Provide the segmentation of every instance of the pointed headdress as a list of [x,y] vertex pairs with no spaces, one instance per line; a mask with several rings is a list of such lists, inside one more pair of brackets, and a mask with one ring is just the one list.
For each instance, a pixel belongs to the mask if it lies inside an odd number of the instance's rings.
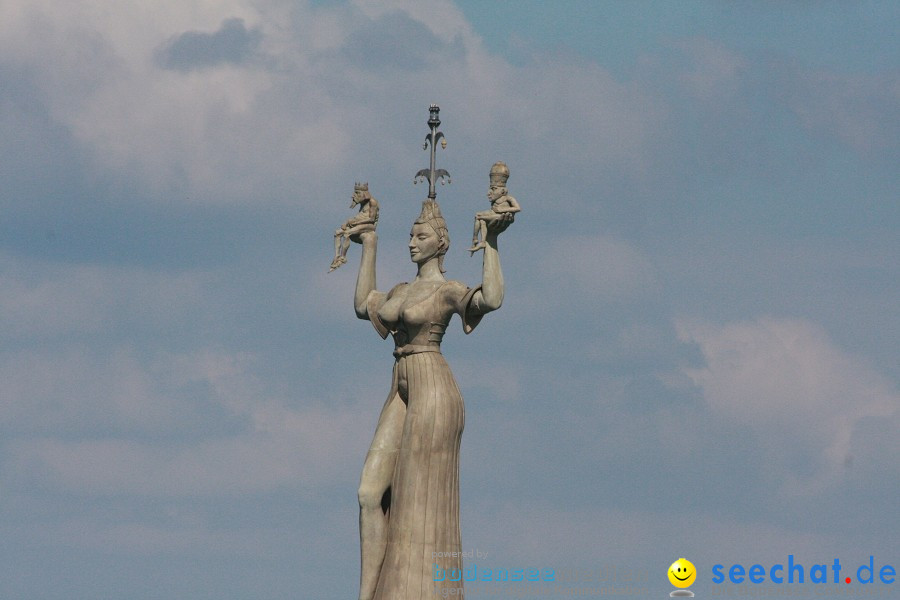
[[416,219],[415,224],[425,224],[429,225],[441,240],[441,247],[438,260],[441,273],[445,272],[443,265],[444,256],[448,249],[450,244],[449,232],[445,220],[442,215],[438,203],[432,199],[426,199],[423,203],[419,217]]

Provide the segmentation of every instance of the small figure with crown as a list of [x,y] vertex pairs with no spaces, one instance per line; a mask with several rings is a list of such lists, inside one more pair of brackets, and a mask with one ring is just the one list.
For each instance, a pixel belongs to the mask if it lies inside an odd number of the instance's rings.
[[354,188],[350,208],[359,205],[359,213],[346,221],[334,234],[334,240],[335,256],[330,266],[329,273],[347,262],[346,257],[351,240],[359,242],[359,234],[367,232],[374,232],[377,224],[379,207],[377,202],[371,195],[368,188],[368,183],[362,183],[356,182]]
[[520,205],[508,192],[506,185],[509,175],[509,170],[504,162],[498,161],[492,167],[489,174],[490,180],[489,190],[487,196],[491,203],[491,210],[476,212],[473,236],[472,247],[468,249],[471,255],[486,247],[486,241],[488,222],[503,221],[508,224],[514,221],[514,214],[521,210]]

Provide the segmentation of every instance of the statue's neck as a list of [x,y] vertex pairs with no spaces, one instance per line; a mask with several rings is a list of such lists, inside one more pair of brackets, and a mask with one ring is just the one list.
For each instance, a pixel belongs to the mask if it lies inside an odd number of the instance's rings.
[[418,270],[416,278],[416,281],[444,281],[445,279],[440,270],[438,258],[436,257],[418,265]]

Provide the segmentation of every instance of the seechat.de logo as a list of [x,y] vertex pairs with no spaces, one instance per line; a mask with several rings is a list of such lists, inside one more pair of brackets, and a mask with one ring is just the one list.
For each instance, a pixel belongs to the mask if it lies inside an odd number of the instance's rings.
[[695,580],[697,575],[696,568],[691,562],[684,558],[680,558],[670,565],[667,575],[671,584],[680,589],[672,591],[670,597],[693,597],[694,593],[687,589]]

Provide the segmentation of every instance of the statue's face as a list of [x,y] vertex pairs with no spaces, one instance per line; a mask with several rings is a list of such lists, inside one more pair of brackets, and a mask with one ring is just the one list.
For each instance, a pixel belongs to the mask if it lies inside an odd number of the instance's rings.
[[417,223],[413,225],[410,235],[409,249],[412,262],[419,264],[424,263],[440,254],[441,246],[440,238],[430,225],[423,223]]
[[491,185],[487,197],[492,201],[496,200],[503,196],[502,190],[502,186],[495,186]]
[[355,190],[352,196],[351,201],[351,208],[361,203],[363,199],[363,192]]

